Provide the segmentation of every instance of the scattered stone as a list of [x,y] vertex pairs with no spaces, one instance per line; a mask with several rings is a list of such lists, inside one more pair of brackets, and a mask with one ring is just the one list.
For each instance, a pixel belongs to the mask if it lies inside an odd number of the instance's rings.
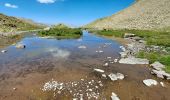
[[111,80],[114,81],[119,80],[123,80],[124,79],[124,75],[120,73],[114,74],[112,73],[108,75]]
[[164,83],[162,82],[160,82],[161,86],[164,87],[165,87]]
[[114,59],[114,62],[117,63],[118,61],[118,59]]
[[102,74],[103,79],[104,78],[107,78],[106,74]]
[[101,50],[97,51],[95,52],[97,53],[103,53],[103,51]]
[[102,65],[106,67],[109,66],[109,63],[105,63],[106,64]]
[[100,69],[94,69],[94,71],[102,73],[106,72],[105,71]]
[[17,90],[17,88],[13,88],[13,90]]
[[152,67],[157,70],[160,71],[164,68],[165,68],[165,65],[164,65],[159,62],[153,62],[155,63],[151,64]]
[[113,92],[112,93],[111,100],[120,100],[118,96]]
[[107,59],[111,59],[113,57],[107,57]]
[[84,46],[80,46],[77,48],[82,49],[86,49],[88,47]]
[[22,44],[18,44],[17,43],[16,48],[21,49],[27,48],[26,47],[26,45]]
[[127,56],[127,52],[122,52],[118,53],[121,55],[121,58],[125,58]]
[[133,57],[129,57],[127,58],[123,58],[119,60],[119,63],[126,64],[149,64],[149,60],[145,59],[137,58]]
[[120,46],[120,48],[124,53],[126,50],[124,46]]
[[156,86],[158,83],[156,80],[150,79],[145,79],[147,80],[143,80],[143,82],[146,86],[150,87],[154,85]]
[[8,51],[6,50],[2,50],[1,53],[6,53]]
[[136,34],[129,33],[125,33],[124,38],[134,37],[135,35]]
[[117,75],[117,79],[122,80],[124,79],[124,75],[120,73],[117,73],[116,77]]

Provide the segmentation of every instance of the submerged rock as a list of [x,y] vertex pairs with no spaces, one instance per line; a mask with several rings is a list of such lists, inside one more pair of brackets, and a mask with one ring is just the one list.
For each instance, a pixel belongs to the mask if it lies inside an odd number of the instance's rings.
[[124,75],[120,73],[114,74],[112,73],[107,76],[113,81],[119,80],[123,80],[124,79]]
[[120,100],[118,96],[113,92],[112,93],[111,100]]
[[105,63],[106,64],[102,65],[106,67],[109,66],[109,63]]
[[155,63],[151,64],[152,67],[157,70],[161,70],[166,67],[164,66],[166,65],[164,65],[159,62],[153,62]]
[[22,44],[17,44],[15,47],[19,49],[23,49],[26,48],[26,45]]
[[149,87],[155,85],[155,86],[159,83],[155,80],[151,79],[145,79],[147,80],[143,80],[143,83],[147,86]]
[[126,64],[149,64],[149,60],[145,59],[137,58],[133,57],[129,57],[127,58],[123,58],[119,60],[119,63]]
[[8,51],[6,50],[2,50],[1,53],[6,53]]
[[88,47],[84,46],[80,46],[77,48],[82,49],[86,49]]

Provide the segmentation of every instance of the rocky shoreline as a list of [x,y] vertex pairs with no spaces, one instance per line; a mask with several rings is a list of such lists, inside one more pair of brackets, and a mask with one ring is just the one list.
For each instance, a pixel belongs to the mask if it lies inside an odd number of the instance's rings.
[[[125,46],[120,46],[120,48],[122,51],[121,53],[120,51],[121,60],[120,58],[119,63],[126,64],[144,64],[149,65],[149,62],[151,62],[147,59],[136,58],[135,55],[141,51],[149,52],[153,51],[166,52],[164,53],[168,52],[164,49],[162,50],[163,47],[159,46],[153,46],[155,45],[149,46],[146,45],[146,41],[145,41],[140,37],[136,36],[135,34],[129,33],[125,33],[124,38],[125,40],[130,41],[128,42],[130,43]],[[165,65],[161,64],[161,63],[157,61],[150,65],[152,68],[151,74],[155,75],[159,78],[170,80],[170,74],[164,71]]]

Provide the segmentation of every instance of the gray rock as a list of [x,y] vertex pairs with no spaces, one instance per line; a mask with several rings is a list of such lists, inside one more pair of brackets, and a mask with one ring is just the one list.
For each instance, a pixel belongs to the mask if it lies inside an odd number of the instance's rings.
[[125,58],[127,56],[127,52],[120,52],[121,58]]
[[129,57],[127,58],[123,58],[119,60],[119,63],[126,64],[149,64],[149,60],[145,59],[137,58],[133,57]]
[[170,74],[165,72],[164,70],[159,71],[157,70],[152,70],[152,72],[150,73],[157,75],[157,77],[162,78],[164,78],[168,80],[170,79]]
[[157,85],[159,83],[155,80],[151,79],[145,79],[147,80],[143,80],[143,82],[146,86],[151,87],[149,86]]
[[18,44],[17,43],[16,48],[21,49],[27,48],[26,47],[26,45],[22,44]]
[[161,70],[166,67],[164,66],[166,65],[164,65],[159,62],[153,62],[155,63],[151,64],[152,67],[157,70]]

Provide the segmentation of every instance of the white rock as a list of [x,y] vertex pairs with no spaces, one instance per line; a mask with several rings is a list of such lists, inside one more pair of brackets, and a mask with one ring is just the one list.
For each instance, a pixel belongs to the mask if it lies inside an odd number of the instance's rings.
[[103,51],[101,50],[99,50],[99,53],[103,53]]
[[107,57],[107,59],[111,59],[113,57]]
[[84,46],[80,46],[77,48],[82,49],[86,49],[88,47]]
[[8,51],[6,50],[2,50],[1,53],[6,53]]
[[165,87],[164,83],[162,82],[160,82],[161,86],[164,87]]
[[116,81],[117,79],[117,78],[116,74],[112,74],[114,73],[108,75],[112,81]]
[[112,93],[111,100],[120,100],[118,96],[113,92]]
[[107,77],[106,74],[102,74],[102,77],[105,78]]
[[119,63],[126,64],[149,64],[149,60],[145,59],[137,58],[131,57],[127,57],[129,58],[123,58],[119,60]]
[[105,71],[100,69],[94,69],[94,71],[102,73],[106,72]]
[[111,80],[114,81],[119,80],[123,80],[124,79],[124,75],[120,73],[114,74],[112,73],[108,75]]
[[153,62],[155,63],[151,64],[152,67],[157,70],[161,70],[166,67],[164,66],[166,65],[164,65],[159,62]]
[[23,49],[26,48],[26,45],[22,44],[17,44],[15,47],[19,49]]
[[106,63],[102,66],[106,66],[105,67],[110,65],[108,64],[110,63]]
[[147,80],[143,80],[143,83],[147,86],[149,87],[155,85],[155,86],[159,83],[155,80],[151,79],[145,79]]
[[124,75],[120,73],[117,73],[116,75],[118,79],[123,80],[124,79]]
[[114,59],[114,62],[117,63],[118,61],[118,59]]

